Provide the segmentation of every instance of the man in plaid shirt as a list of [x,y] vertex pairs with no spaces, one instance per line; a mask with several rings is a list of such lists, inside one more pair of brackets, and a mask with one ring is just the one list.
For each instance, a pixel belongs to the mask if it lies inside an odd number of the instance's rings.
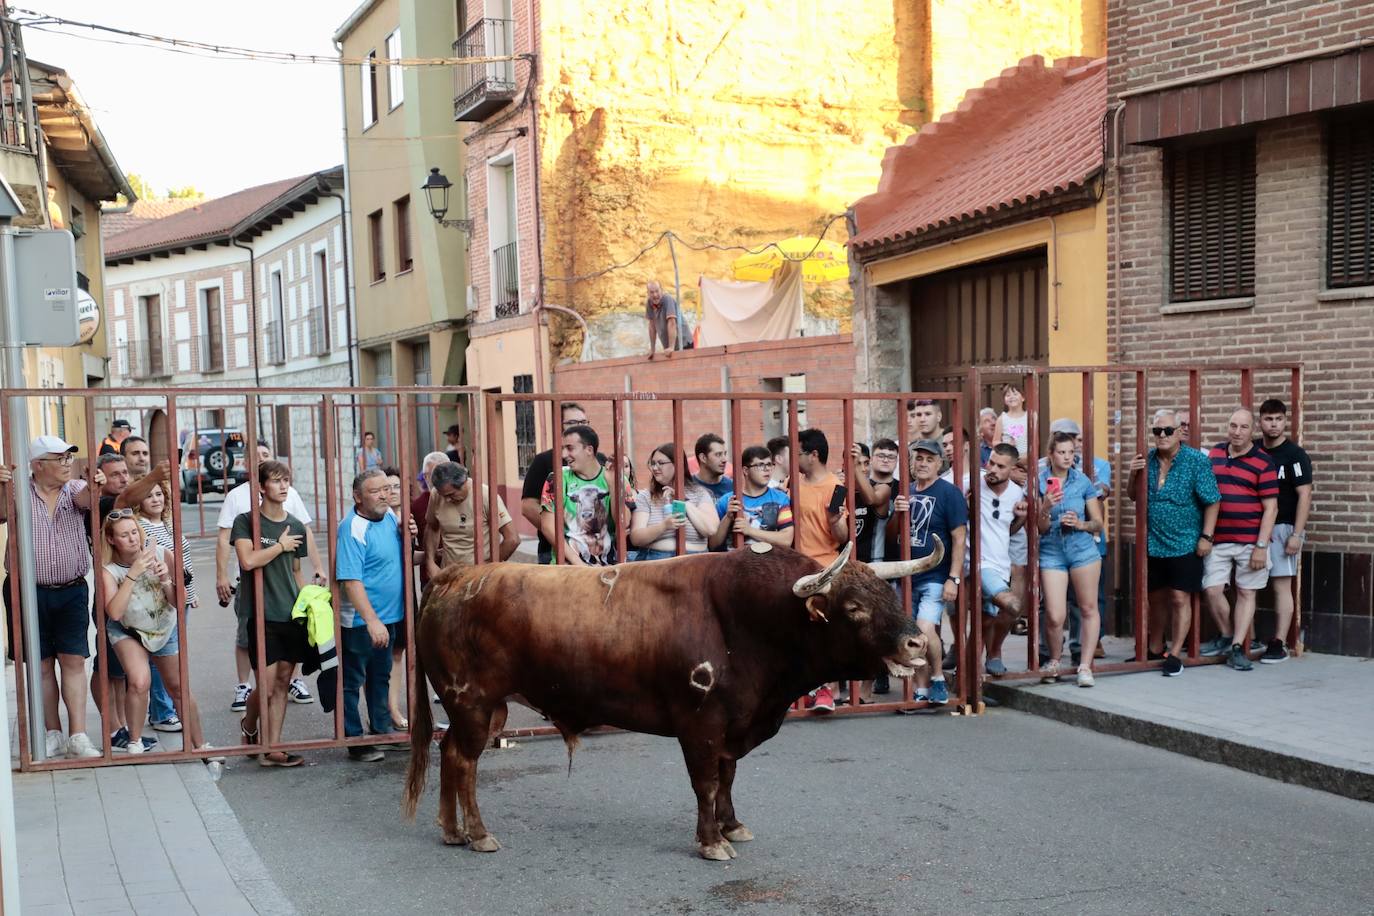
[[[31,512],[38,605],[38,621],[47,757],[100,757],[86,732],[87,690],[85,660],[89,655],[88,626],[89,596],[86,578],[92,561],[83,522],[91,507],[92,492],[85,480],[72,480],[76,447],[55,436],[39,436],[29,447]],[[12,598],[7,557],[7,577],[3,588],[7,625],[12,623]],[[58,705],[59,695],[67,708],[70,739],[62,733]],[[10,469],[0,467],[0,486],[10,486]],[[8,520],[2,516],[9,500],[0,498],[0,523]],[[94,473],[96,487],[103,485],[104,476],[97,468]],[[17,635],[11,630],[9,636],[10,658]],[[61,672],[60,692],[57,671]]]

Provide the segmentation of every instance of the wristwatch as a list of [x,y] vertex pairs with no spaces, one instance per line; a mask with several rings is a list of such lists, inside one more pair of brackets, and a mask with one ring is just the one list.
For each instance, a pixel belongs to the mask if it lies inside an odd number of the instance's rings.
[[1201,539],[1208,541],[1209,543],[1213,543],[1214,539],[1213,535],[1204,532],[1200,534]]
[[1270,542],[1267,540],[1260,540],[1255,543],[1255,549],[1264,549],[1269,547]]
[[951,575],[947,577],[947,581],[952,581],[958,587],[961,583],[961,577]]

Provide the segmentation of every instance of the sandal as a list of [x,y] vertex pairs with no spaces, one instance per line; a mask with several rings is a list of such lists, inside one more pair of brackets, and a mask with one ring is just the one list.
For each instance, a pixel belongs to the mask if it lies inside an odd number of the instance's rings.
[[261,731],[257,730],[250,732],[244,727],[243,721],[240,721],[241,741],[241,745],[254,745],[260,743],[259,735]]
[[1041,674],[1040,683],[1045,684],[1052,684],[1057,682],[1060,675],[1060,664],[1059,660],[1051,660],[1041,668]]
[[1005,676],[1007,672],[1005,665],[1000,658],[992,658],[986,660],[985,669],[988,676],[995,677]]
[[410,728],[408,720],[404,717],[393,715],[392,720],[393,730],[400,731],[406,731]]
[[293,767],[301,765],[304,761],[302,756],[279,751],[259,756],[260,767]]

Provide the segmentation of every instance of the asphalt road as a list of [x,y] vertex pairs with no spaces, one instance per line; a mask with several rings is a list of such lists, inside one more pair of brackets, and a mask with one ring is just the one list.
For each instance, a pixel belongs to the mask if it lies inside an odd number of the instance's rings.
[[[736,806],[758,840],[736,845],[740,857],[727,864],[702,862],[694,853],[695,803],[675,741],[626,733],[586,737],[568,775],[565,746],[558,739],[532,739],[484,755],[478,783],[484,818],[506,848],[490,856],[442,845],[435,822],[438,774],[432,755],[430,785],[415,823],[403,822],[398,807],[408,755],[390,751],[382,764],[353,763],[340,751],[311,752],[299,770],[275,770],[233,757],[218,784],[279,885],[304,914],[375,912],[552,913],[941,913],[1374,913],[1374,807],[1005,710],[978,718],[870,716],[793,723],[739,764]],[[192,617],[192,681],[212,743],[236,743],[238,717],[227,709],[233,685],[233,614],[213,599],[213,541],[194,541],[193,557],[207,596]],[[316,704],[289,707],[288,737],[324,737],[333,725]],[[530,713],[515,708],[511,720],[524,724]]]

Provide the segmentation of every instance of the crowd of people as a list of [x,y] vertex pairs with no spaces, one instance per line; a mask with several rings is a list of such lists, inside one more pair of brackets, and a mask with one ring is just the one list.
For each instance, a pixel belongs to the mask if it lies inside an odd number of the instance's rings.
[[[690,456],[670,441],[648,451],[641,487],[630,456],[607,457],[582,405],[564,402],[557,468],[553,448],[534,456],[522,486],[520,512],[538,534],[537,562],[553,563],[553,544],[563,543],[562,564],[589,565],[649,561],[757,544],[791,547],[825,565],[851,540],[862,562],[896,558],[904,546],[918,559],[944,544],[944,560],[911,581],[911,614],[927,641],[928,663],[914,676],[914,697],[939,706],[950,699],[944,675],[960,662],[944,641],[946,619],[971,575],[981,584],[982,673],[1004,677],[1003,645],[1026,624],[1029,575],[1040,576],[1041,680],[1052,683],[1071,670],[1079,687],[1091,687],[1101,646],[1111,464],[1084,453],[1080,426],[1072,418],[1054,420],[1043,455],[1032,453],[1024,397],[1007,385],[1002,411],[980,410],[977,437],[978,569],[972,569],[969,533],[971,474],[953,474],[953,435],[935,401],[907,402],[908,445],[886,436],[851,446],[852,481],[832,465],[831,443],[822,429],[800,429],[794,456],[787,436],[742,447],[734,469],[723,437],[710,431],[696,438]],[[407,532],[401,521],[402,478],[366,438],[351,487],[353,506],[335,528],[332,570],[316,545],[311,515],[293,486],[290,467],[257,442],[257,509],[248,482],[227,492],[217,522],[215,594],[221,607],[236,606],[236,678],[230,708],[242,714],[241,741],[278,744],[289,705],[315,703],[304,677],[320,670],[320,702],[331,711],[341,677],[345,736],[388,735],[408,727],[404,678],[405,626],[421,587],[448,566],[472,566],[495,513],[494,560],[508,561],[521,545],[515,522],[499,495],[483,486],[479,514],[457,424],[448,430],[449,449],[424,456]],[[188,543],[172,522],[168,463],[152,464],[148,443],[116,419],[86,480],[74,474],[77,446],[41,435],[28,448],[47,757],[97,757],[103,752],[87,730],[87,688],[109,716],[104,726],[110,748],[135,755],[159,749],[156,733],[181,731],[185,748],[208,749],[195,702],[181,687],[178,628],[201,606]],[[1229,418],[1226,438],[1205,450],[1189,445],[1185,413],[1164,407],[1152,417],[1153,448],[1131,459],[1128,495],[1148,517],[1149,656],[1168,677],[1183,673],[1194,595],[1201,595],[1217,633],[1200,650],[1239,671],[1287,659],[1297,559],[1304,545],[1312,498],[1312,466],[1306,451],[1288,439],[1286,406],[1270,398],[1257,413],[1239,407]],[[87,675],[88,627],[103,611],[106,673]],[[1273,588],[1274,628],[1261,643],[1250,640],[1258,592]],[[833,711],[838,690],[825,684],[803,700],[808,709]],[[301,756],[278,750],[258,756],[262,767],[297,767]],[[355,742],[347,750],[358,761],[382,760],[386,747]],[[861,686],[861,701],[892,689],[885,676]],[[1028,570],[1028,528],[1038,533],[1038,570]],[[94,550],[101,552],[94,607],[88,584]],[[626,557],[619,557],[617,521],[626,518]],[[623,511],[615,511],[614,474],[622,474]],[[904,450],[910,484],[902,493],[898,468]],[[414,568],[407,597],[406,545]],[[338,608],[330,606],[330,578],[337,586]],[[427,687],[417,685],[415,702],[428,702]],[[0,486],[10,485],[10,471],[0,467]],[[99,525],[89,530],[93,497]]]

